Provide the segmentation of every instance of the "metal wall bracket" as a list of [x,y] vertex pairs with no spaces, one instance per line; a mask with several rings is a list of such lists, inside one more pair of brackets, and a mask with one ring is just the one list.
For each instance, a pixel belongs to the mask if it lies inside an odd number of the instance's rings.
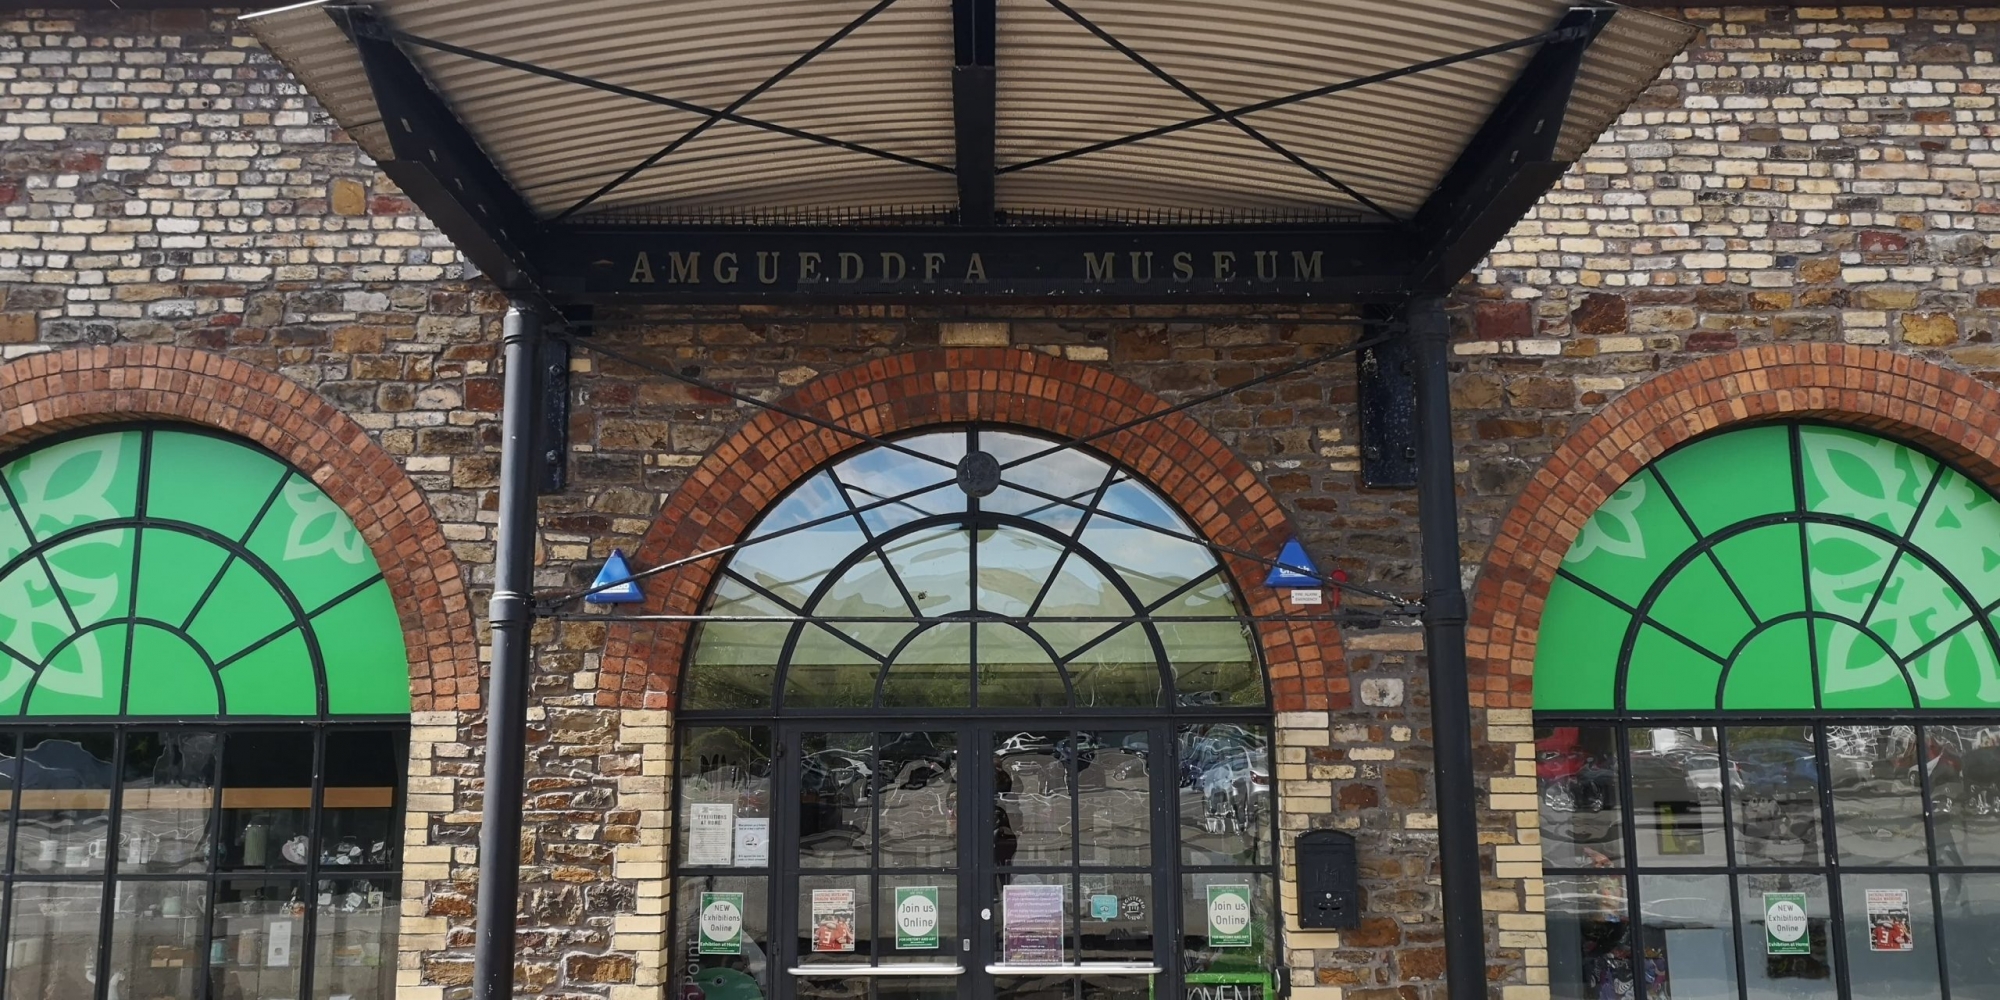
[[539,460],[538,488],[541,495],[558,494],[567,488],[569,443],[571,346],[567,338],[549,337],[541,346],[539,361],[541,369],[540,378],[539,422],[536,431],[536,454]]
[[[1411,347],[1407,335],[1399,335],[1356,353],[1362,479],[1364,487],[1384,489],[1415,488],[1418,476],[1418,459],[1416,413],[1416,386]],[[1370,325],[1390,319],[1385,311],[1370,310]]]

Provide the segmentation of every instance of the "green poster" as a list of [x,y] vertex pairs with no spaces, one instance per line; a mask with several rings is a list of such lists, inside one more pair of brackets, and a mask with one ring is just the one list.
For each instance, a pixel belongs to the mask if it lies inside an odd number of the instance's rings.
[[939,889],[934,886],[918,887],[895,887],[895,901],[896,948],[900,950],[933,950],[939,947],[940,929]]
[[1765,913],[1767,956],[1811,955],[1811,948],[1806,894],[1801,893],[1764,893],[1763,897]]
[[743,910],[743,892],[703,892],[700,897],[700,911],[698,919],[698,955],[738,955],[742,952]]
[[1251,947],[1253,943],[1250,889],[1249,885],[1222,885],[1212,884],[1207,886],[1208,944],[1214,948],[1228,948]]

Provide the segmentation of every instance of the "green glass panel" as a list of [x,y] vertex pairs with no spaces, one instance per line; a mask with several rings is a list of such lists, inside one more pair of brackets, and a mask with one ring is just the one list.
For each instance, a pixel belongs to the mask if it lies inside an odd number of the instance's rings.
[[307,478],[292,477],[248,541],[247,548],[270,564],[308,613],[333,600],[381,572],[361,533],[338,505]]
[[814,614],[824,616],[872,617],[909,617],[911,610],[895,580],[891,578],[883,560],[871,553],[849,568],[834,582],[820,602],[812,608]]
[[1647,617],[1725,659],[1754,627],[1742,603],[1710,559],[1704,555],[1693,559],[1669,582],[1651,608]]
[[768,598],[737,580],[725,575],[720,578],[715,588],[709,613],[718,616],[762,617],[787,617],[791,613]]
[[1941,480],[1911,537],[1912,544],[1928,553],[1967,589],[1982,607],[1991,607],[2000,600],[2000,503],[1988,491],[1953,471]]
[[219,670],[226,701],[226,709],[229,715],[311,716],[318,712],[316,684],[306,643],[300,630],[294,629]]
[[1861,618],[1884,584],[1897,548],[1894,544],[1853,529],[1834,525],[1808,524],[1806,528],[1811,596],[1813,609],[1856,620]]
[[978,675],[978,704],[983,707],[1061,707],[1070,703],[1061,674],[1046,650],[1025,631],[1005,624],[981,624],[976,626]]
[[1715,706],[1717,686],[1721,678],[1722,664],[1649,625],[1641,627],[1634,645],[1626,680],[1626,710],[1639,711],[1678,709],[1711,709]]
[[0,717],[20,714],[34,676],[33,665],[0,652]]
[[329,711],[333,714],[407,714],[411,709],[408,657],[403,632],[386,582],[378,582],[312,618],[313,634],[320,648],[326,676]]
[[[977,558],[979,577],[979,606],[982,611],[1008,616],[1026,616],[1053,572],[1064,550],[1060,543],[1035,533],[1013,528],[979,531]],[[1069,561],[1081,561],[1080,557],[1072,556]]]
[[164,622],[178,628],[187,623],[188,616],[228,559],[228,551],[204,538],[169,529],[150,527],[141,531],[140,565],[136,611],[138,617]]
[[879,663],[841,639],[826,627],[807,624],[798,634],[787,671],[784,699],[786,707],[866,707],[873,704],[875,684],[880,670]]
[[1907,529],[1932,479],[1937,465],[1933,460],[1903,445],[1876,436],[1840,428],[1808,425],[1799,428],[1806,506],[1811,511],[1861,519],[1899,535]]
[[8,500],[6,490],[0,490],[0,565],[3,565],[27,550],[30,544],[19,515],[12,503]]
[[911,640],[892,663],[883,684],[882,705],[890,707],[909,707],[964,708],[971,704],[972,626],[961,623],[949,623],[930,628]]
[[2000,661],[1984,630],[1975,623],[1910,662],[1908,668],[1923,708],[2000,708]]
[[[270,455],[235,441],[208,435],[171,431],[154,431],[147,486],[147,518],[173,520],[199,525],[234,540],[242,540],[280,479],[290,471]],[[228,489],[216,489],[219,483],[228,483]]]
[[1752,518],[1797,510],[1788,426],[1767,426],[1732,432],[1709,438],[1679,450],[1656,463],[1655,470],[1673,492],[1700,532],[1707,535]]
[[1203,581],[1180,595],[1154,609],[1154,615],[1162,617],[1220,617],[1241,615],[1233,589],[1218,569]]
[[1719,542],[1711,550],[1761,619],[1767,620],[1805,611],[1803,552],[1799,527],[1795,524],[1775,524],[1750,530]]
[[79,626],[86,627],[115,618],[127,618],[131,607],[129,585],[133,563],[132,548],[137,532],[129,527],[93,531],[46,549],[45,557]]
[[[1121,592],[1095,565],[1073,552],[1060,566],[1038,612],[1042,618],[1088,617],[1121,617],[1138,613]],[[1060,656],[1067,656],[1079,647],[1116,627],[1112,622],[1037,622],[1038,631]]]
[[1157,627],[1172,667],[1176,691],[1184,704],[1261,705],[1266,702],[1261,667],[1253,652],[1248,627],[1237,623],[1182,623],[1162,622]]
[[60,532],[94,522],[134,516],[135,512],[143,434],[135,431],[93,435],[66,441],[37,450],[5,467],[4,476],[35,539],[44,540]]
[[0,643],[17,656],[38,663],[75,630],[58,595],[58,591],[40,562],[30,559],[0,580]]
[[871,650],[882,660],[887,660],[895,653],[907,636],[919,626],[910,622],[850,622],[829,626]]
[[1949,584],[1914,553],[1906,551],[1898,561],[1889,581],[1866,623],[1870,631],[1893,649],[1898,656],[1906,656],[1965,622],[1973,613]]
[[1775,623],[1756,635],[1732,663],[1721,705],[1725,709],[1813,709],[1816,701],[1812,680],[1811,643],[1808,624],[1803,618]]
[[686,672],[686,689],[682,694],[683,706],[690,709],[767,708],[772,704],[776,670],[783,644],[791,628],[788,624],[712,622],[699,625],[692,660]]
[[67,716],[71,715],[114,716],[120,713],[123,699],[129,625],[115,624],[89,631],[51,657],[35,679],[26,703],[26,714],[39,716]]
[[1812,627],[1818,643],[1818,661],[1822,707],[1828,709],[1888,709],[1912,707],[1910,686],[1895,659],[1876,637],[1844,623],[1818,618]]
[[1534,677],[1534,705],[1541,711],[1613,709],[1618,660],[1624,637],[1631,618],[1629,613],[1560,575],[1550,587],[1538,639]]
[[1653,583],[1695,540],[1686,524],[1651,473],[1640,474],[1611,496],[1586,524],[1564,558],[1563,568],[1631,605],[1639,603]]
[[250,645],[295,622],[293,614],[280,593],[248,562],[240,559],[231,563],[187,630],[209,656],[219,662],[226,660]]
[[197,651],[181,638],[165,630],[143,625],[134,628],[132,665],[126,711],[131,715],[196,716],[215,715],[220,711],[218,682]]

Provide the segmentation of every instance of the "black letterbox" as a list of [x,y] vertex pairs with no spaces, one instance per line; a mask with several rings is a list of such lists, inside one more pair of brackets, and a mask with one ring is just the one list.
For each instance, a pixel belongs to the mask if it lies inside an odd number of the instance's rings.
[[1299,927],[1306,929],[1351,929],[1360,926],[1360,906],[1356,844],[1354,836],[1340,831],[1317,830],[1298,835],[1296,846],[1300,893]]

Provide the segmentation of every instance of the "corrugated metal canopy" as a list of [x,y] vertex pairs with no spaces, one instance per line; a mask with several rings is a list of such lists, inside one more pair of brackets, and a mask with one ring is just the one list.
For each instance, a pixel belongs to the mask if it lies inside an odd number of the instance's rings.
[[[986,155],[994,223],[1407,220],[1416,217],[1573,6],[1562,0],[986,0],[991,39],[966,41],[964,11],[982,0],[495,0],[379,0],[371,8],[534,216],[544,221],[961,222],[963,122],[991,128]],[[1596,29],[1563,124],[1560,154],[1574,160],[1687,41],[1688,27],[1641,11],[1619,10]],[[379,161],[394,158],[348,30],[323,2],[251,16],[254,30]],[[991,107],[982,118],[954,88],[955,66],[990,65]]]

